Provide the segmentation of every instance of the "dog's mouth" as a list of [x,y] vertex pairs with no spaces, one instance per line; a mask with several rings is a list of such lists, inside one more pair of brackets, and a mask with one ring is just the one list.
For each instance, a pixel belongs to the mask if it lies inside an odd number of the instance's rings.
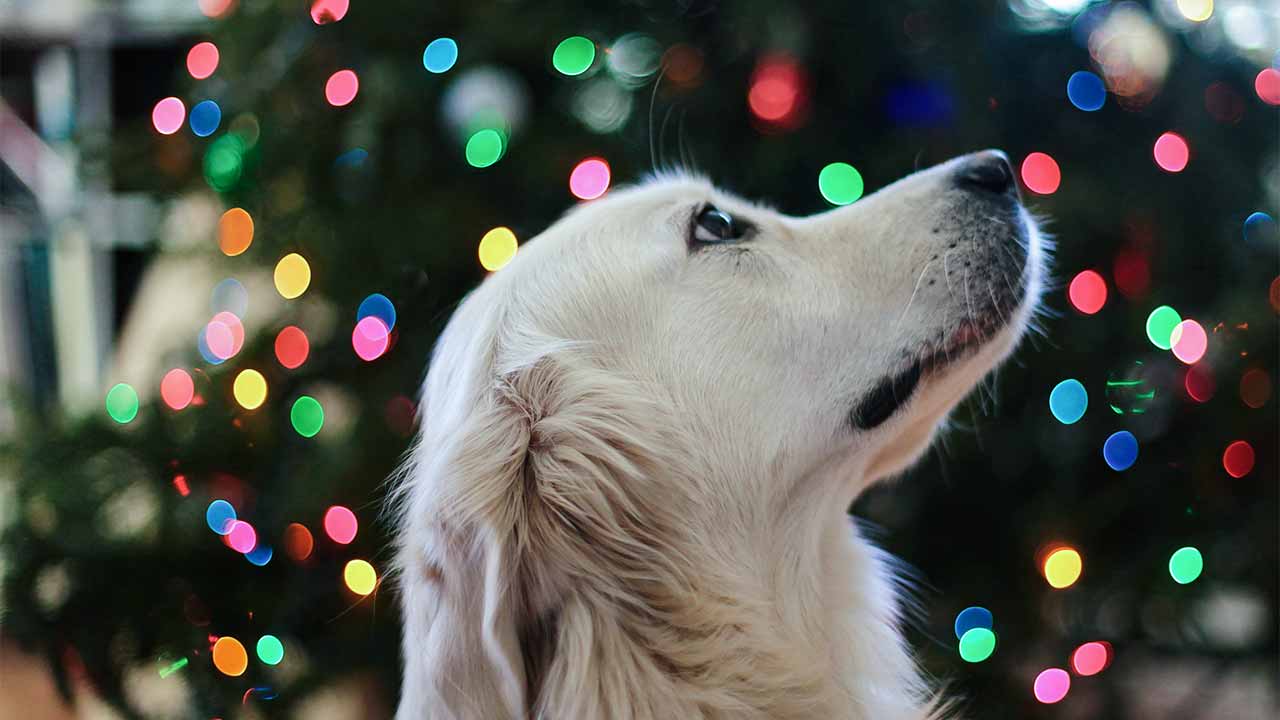
[[923,379],[937,375],[950,366],[973,355],[1004,326],[1004,320],[993,318],[985,322],[962,321],[941,343],[927,348],[903,371],[880,381],[863,399],[854,410],[850,418],[854,427],[860,429],[872,429],[884,423],[908,402]]

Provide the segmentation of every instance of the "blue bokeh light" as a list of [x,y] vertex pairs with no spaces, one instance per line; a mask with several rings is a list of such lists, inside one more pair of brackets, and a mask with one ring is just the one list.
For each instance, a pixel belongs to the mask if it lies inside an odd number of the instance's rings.
[[206,511],[206,521],[211,530],[220,535],[227,535],[233,523],[238,517],[233,506],[225,500],[218,499],[211,502]]
[[1077,379],[1067,379],[1058,383],[1051,392],[1049,400],[1050,409],[1054,417],[1060,422],[1067,425],[1073,424],[1082,418],[1088,406],[1088,394],[1083,385]]
[[456,42],[452,38],[443,37],[434,40],[426,46],[423,55],[423,65],[428,71],[438,74],[446,72],[452,68],[457,61],[458,49]]
[[1243,226],[1243,233],[1245,241],[1251,244],[1262,246],[1276,241],[1278,236],[1277,231],[1277,224],[1274,218],[1264,212],[1259,211],[1249,215]]
[[200,137],[206,137],[214,133],[220,124],[222,115],[221,110],[217,103],[212,100],[205,100],[193,106],[189,114],[189,124],[193,133]]
[[971,606],[960,612],[956,617],[954,625],[954,631],[957,638],[961,638],[967,631],[974,628],[993,629],[993,615],[988,609],[978,606]]
[[215,285],[211,294],[210,308],[213,315],[223,312],[230,312],[238,318],[246,317],[248,305],[248,294],[244,285],[234,278],[226,278]]
[[246,559],[252,564],[259,567],[264,566],[269,563],[273,556],[273,549],[265,544],[259,543],[255,548],[245,555]]
[[1134,435],[1128,431],[1118,431],[1106,439],[1103,448],[1103,456],[1108,466],[1117,471],[1123,471],[1129,469],[1136,461],[1139,451],[1138,443]]
[[365,298],[358,307],[356,321],[358,322],[369,316],[375,317],[382,321],[389,331],[394,328],[397,316],[393,303],[384,295],[380,293],[373,293]]
[[1071,103],[1077,108],[1084,111],[1091,112],[1098,110],[1105,104],[1106,96],[1106,88],[1101,78],[1092,72],[1084,71],[1077,71],[1070,76],[1067,83],[1067,96]]

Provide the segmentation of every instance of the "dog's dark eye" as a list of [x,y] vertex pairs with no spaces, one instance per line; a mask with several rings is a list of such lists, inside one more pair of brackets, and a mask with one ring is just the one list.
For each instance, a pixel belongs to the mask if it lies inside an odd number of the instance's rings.
[[736,220],[728,213],[708,204],[702,207],[695,216],[691,230],[691,243],[710,244],[718,244],[735,242],[742,239],[750,227],[748,223]]

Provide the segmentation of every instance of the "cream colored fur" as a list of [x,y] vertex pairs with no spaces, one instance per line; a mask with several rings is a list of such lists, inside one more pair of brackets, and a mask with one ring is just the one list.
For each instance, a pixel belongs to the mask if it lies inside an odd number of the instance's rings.
[[[399,517],[398,563],[403,594],[405,675],[398,719],[547,719],[800,718],[918,720],[937,710],[900,636],[897,591],[886,557],[859,536],[845,511],[863,488],[915,461],[950,408],[1015,345],[1039,290],[1040,241],[1024,212],[1026,261],[1020,273],[997,272],[992,264],[1009,224],[974,218],[946,165],[915,175],[853,205],[809,218],[790,218],[725,195],[699,179],[667,177],[582,205],[523,247],[510,265],[491,276],[462,303],[435,347],[420,409],[422,430],[391,501]],[[975,313],[972,295],[989,292],[1004,324],[983,346],[924,378],[907,406],[874,430],[854,430],[846,419],[859,396]],[[756,224],[758,232],[740,246],[688,252],[689,217],[706,201]]]

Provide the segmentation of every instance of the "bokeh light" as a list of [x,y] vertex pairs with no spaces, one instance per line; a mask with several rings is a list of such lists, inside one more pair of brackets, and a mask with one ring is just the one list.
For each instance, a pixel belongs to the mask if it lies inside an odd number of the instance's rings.
[[199,137],[206,137],[214,133],[220,124],[222,115],[220,106],[214,100],[205,100],[198,103],[190,110],[189,123],[192,133]]
[[368,316],[357,322],[352,332],[352,346],[357,356],[364,361],[369,362],[381,357],[388,349],[390,342],[390,335],[387,327],[380,318],[373,316]]
[[467,162],[475,168],[484,168],[493,165],[503,156],[505,148],[505,140],[503,134],[494,129],[487,128],[479,130],[471,135],[466,144],[464,152]]
[[248,294],[244,285],[234,278],[225,278],[216,285],[211,293],[210,309],[212,313],[229,312],[238,317],[245,317],[248,309]]
[[827,165],[820,171],[818,179],[818,186],[823,198],[833,205],[844,205],[851,204],[862,196],[864,189],[864,183],[860,174],[852,165],[842,162],[835,162]]
[[227,14],[234,9],[235,0],[197,0],[197,4],[202,14],[210,18],[219,18]]
[[279,664],[283,660],[284,654],[284,645],[275,635],[267,634],[260,637],[256,645],[256,652],[259,660],[265,664],[274,666]]
[[1077,274],[1069,284],[1068,294],[1071,304],[1079,311],[1087,315],[1091,315],[1100,311],[1105,304],[1107,297],[1107,286],[1103,277],[1094,270],[1086,270]]
[[194,381],[188,372],[180,368],[175,368],[168,371],[162,378],[160,385],[160,394],[163,402],[170,408],[174,410],[181,410],[189,406],[194,396]]
[[192,78],[199,80],[209,78],[216,70],[219,63],[220,55],[217,46],[211,42],[200,42],[193,46],[189,51],[186,58],[186,67]]
[[1112,649],[1110,643],[1098,641],[1083,643],[1073,651],[1071,658],[1071,667],[1078,675],[1086,677],[1096,675],[1104,670],[1110,664],[1112,657]]
[[1225,471],[1232,477],[1237,479],[1242,478],[1249,474],[1255,465],[1255,451],[1247,441],[1240,440],[1230,443],[1224,451],[1222,461]]
[[752,74],[747,98],[750,111],[758,119],[775,126],[789,128],[798,124],[805,104],[805,88],[804,75],[797,61],[788,56],[777,54],[766,56],[760,60]]
[[233,520],[225,536],[225,543],[234,550],[243,554],[251,552],[257,545],[257,533],[251,524],[242,520]]
[[663,78],[679,87],[686,88],[696,87],[699,83],[705,62],[701,51],[697,48],[686,43],[677,43],[666,50],[663,54],[661,61],[661,65],[664,71]]
[[206,325],[204,333],[204,343],[210,354],[222,362],[236,355],[242,349],[245,336],[245,332],[241,321],[232,313],[224,311],[219,313]]
[[1156,141],[1153,148],[1153,154],[1156,162],[1159,167],[1169,172],[1180,172],[1187,166],[1189,159],[1189,147],[1184,137],[1172,132],[1164,132]]
[[605,51],[607,68],[614,79],[623,87],[640,87],[659,69],[663,50],[661,44],[651,36],[641,33],[629,33],[620,37]]
[[596,51],[595,45],[590,39],[580,36],[572,36],[561,41],[553,51],[552,64],[555,69],[566,76],[577,76],[587,71],[594,63]]
[[203,170],[206,181],[212,189],[224,193],[234,188],[241,178],[244,167],[245,140],[236,133],[225,133],[210,144],[204,156]]
[[325,83],[325,96],[330,105],[337,107],[343,107],[353,102],[359,91],[359,81],[355,72],[349,69],[343,69],[332,74]]
[[478,253],[480,263],[485,270],[492,272],[499,270],[512,260],[517,252],[518,244],[515,234],[508,227],[496,227],[485,233],[479,244]]
[[349,10],[349,0],[314,0],[311,5],[310,14],[315,24],[322,25],[337,22],[343,19]]
[[569,187],[572,194],[580,200],[592,200],[600,197],[607,191],[610,183],[611,175],[610,167],[604,159],[597,157],[581,160],[572,170],[569,179]]
[[118,383],[108,390],[105,400],[105,404],[108,415],[117,423],[126,424],[130,422],[137,416],[139,408],[139,400],[136,390],[130,385],[126,383]]
[[269,546],[258,542],[249,552],[244,554],[247,561],[252,564],[259,567],[267,565],[273,557],[273,549]]
[[284,529],[283,544],[287,555],[296,562],[302,562],[309,558],[314,548],[314,539],[308,528],[300,523],[291,523]]
[[237,677],[244,673],[248,665],[248,655],[243,645],[235,637],[224,636],[217,639],[212,650],[212,659],[216,668],[226,676]]
[[1240,382],[1239,391],[1242,402],[1247,406],[1254,409],[1263,408],[1270,398],[1272,390],[1272,383],[1269,375],[1266,371],[1259,368],[1252,368],[1243,374]]
[[1259,211],[1250,214],[1246,219],[1243,225],[1243,235],[1246,242],[1261,247],[1274,247],[1278,237],[1276,221],[1267,213]]
[[458,57],[458,46],[452,38],[442,37],[431,41],[424,50],[422,61],[425,69],[436,74],[445,73],[455,65]]
[[1269,286],[1268,295],[1269,302],[1275,312],[1280,315],[1280,275],[1272,280]]
[[1170,338],[1171,349],[1175,357],[1184,363],[1189,365],[1198,362],[1204,355],[1207,349],[1207,334],[1203,327],[1195,320],[1187,319],[1177,324],[1171,333]]
[[254,223],[250,214],[242,208],[234,207],[223,213],[218,222],[218,240],[219,248],[226,256],[236,256],[245,252],[252,243],[254,232]]
[[954,632],[958,640],[968,631],[975,628],[984,628],[989,630],[993,628],[993,615],[988,609],[978,606],[971,606],[958,613],[954,622]]
[[1169,572],[1174,581],[1184,585],[1193,582],[1200,577],[1203,571],[1203,558],[1199,550],[1194,547],[1188,546],[1179,549],[1172,554],[1169,563]]
[[1144,414],[1156,395],[1155,385],[1152,381],[1147,366],[1141,361],[1134,361],[1108,374],[1105,391],[1107,402],[1112,411],[1119,415],[1128,415]]
[[1049,405],[1052,415],[1060,422],[1067,425],[1073,424],[1081,419],[1085,413],[1088,403],[1088,394],[1082,383],[1075,379],[1067,379],[1060,382],[1052,389],[1049,399]]
[[377,574],[371,564],[361,559],[348,561],[344,568],[343,575],[346,586],[353,592],[362,596],[366,596],[373,592],[377,583]]
[[1050,552],[1045,558],[1042,568],[1043,574],[1050,586],[1056,589],[1064,589],[1074,584],[1082,574],[1082,557],[1078,551],[1070,547],[1059,547]]
[[339,505],[335,505],[328,508],[323,519],[323,526],[328,537],[336,543],[345,545],[351,543],[357,535],[358,529],[358,521],[355,515],[349,508]]
[[1094,73],[1087,71],[1077,71],[1070,76],[1067,83],[1067,93],[1069,101],[1078,109],[1089,112],[1097,111],[1105,105],[1106,95],[1106,89],[1103,80]]
[[1033,192],[1043,195],[1052,194],[1060,187],[1061,174],[1058,164],[1051,156],[1042,152],[1032,152],[1024,160],[1021,166],[1021,175],[1024,185]]
[[1215,393],[1216,383],[1209,367],[1204,363],[1198,363],[1188,368],[1184,380],[1184,388],[1188,396],[1196,402],[1204,403],[1211,399]]
[[237,519],[236,511],[230,503],[222,499],[216,499],[209,504],[206,511],[206,523],[212,531],[219,535],[225,536],[230,532],[232,525]]
[[1105,461],[1110,468],[1117,471],[1123,471],[1129,469],[1135,463],[1139,453],[1139,446],[1136,438],[1130,431],[1122,430],[1114,433],[1105,440],[1103,447],[1103,456]]
[[175,97],[168,97],[157,102],[152,111],[152,123],[156,131],[164,135],[170,135],[177,132],[182,126],[185,119],[185,106],[181,100]]
[[1152,344],[1163,350],[1170,350],[1172,346],[1171,337],[1174,330],[1182,320],[1181,316],[1173,308],[1166,305],[1155,308],[1148,317],[1146,324],[1147,335]]
[[1273,106],[1280,105],[1280,71],[1275,68],[1269,67],[1261,70],[1255,78],[1254,86],[1256,94],[1263,102]]
[[981,662],[989,658],[994,651],[996,643],[996,636],[989,628],[975,627],[966,631],[960,639],[959,646],[959,653],[965,662],[976,663]]
[[1176,4],[1179,11],[1185,18],[1194,22],[1203,22],[1207,20],[1212,16],[1214,9],[1214,4],[1213,0],[1177,0]]
[[1033,689],[1034,697],[1040,702],[1046,704],[1054,704],[1064,699],[1070,688],[1070,676],[1065,670],[1058,668],[1049,668],[1038,674],[1034,682]]
[[305,362],[309,354],[309,341],[306,335],[300,328],[291,325],[284,328],[278,333],[274,343],[274,350],[278,363],[288,369],[295,369]]
[[253,369],[244,369],[236,377],[233,384],[233,395],[238,403],[247,410],[253,410],[261,406],[265,401],[267,394],[267,382],[261,373]]
[[395,327],[397,316],[394,304],[384,295],[380,293],[372,293],[364,298],[358,307],[356,315],[358,321],[371,316],[380,319],[390,332]]
[[324,412],[320,403],[313,397],[304,395],[295,400],[290,412],[290,420],[293,427],[298,434],[307,438],[314,437],[322,429],[324,422]]
[[311,271],[309,263],[299,253],[290,253],[281,258],[274,269],[274,284],[278,293],[286,299],[294,299],[302,295],[308,289],[311,279]]

